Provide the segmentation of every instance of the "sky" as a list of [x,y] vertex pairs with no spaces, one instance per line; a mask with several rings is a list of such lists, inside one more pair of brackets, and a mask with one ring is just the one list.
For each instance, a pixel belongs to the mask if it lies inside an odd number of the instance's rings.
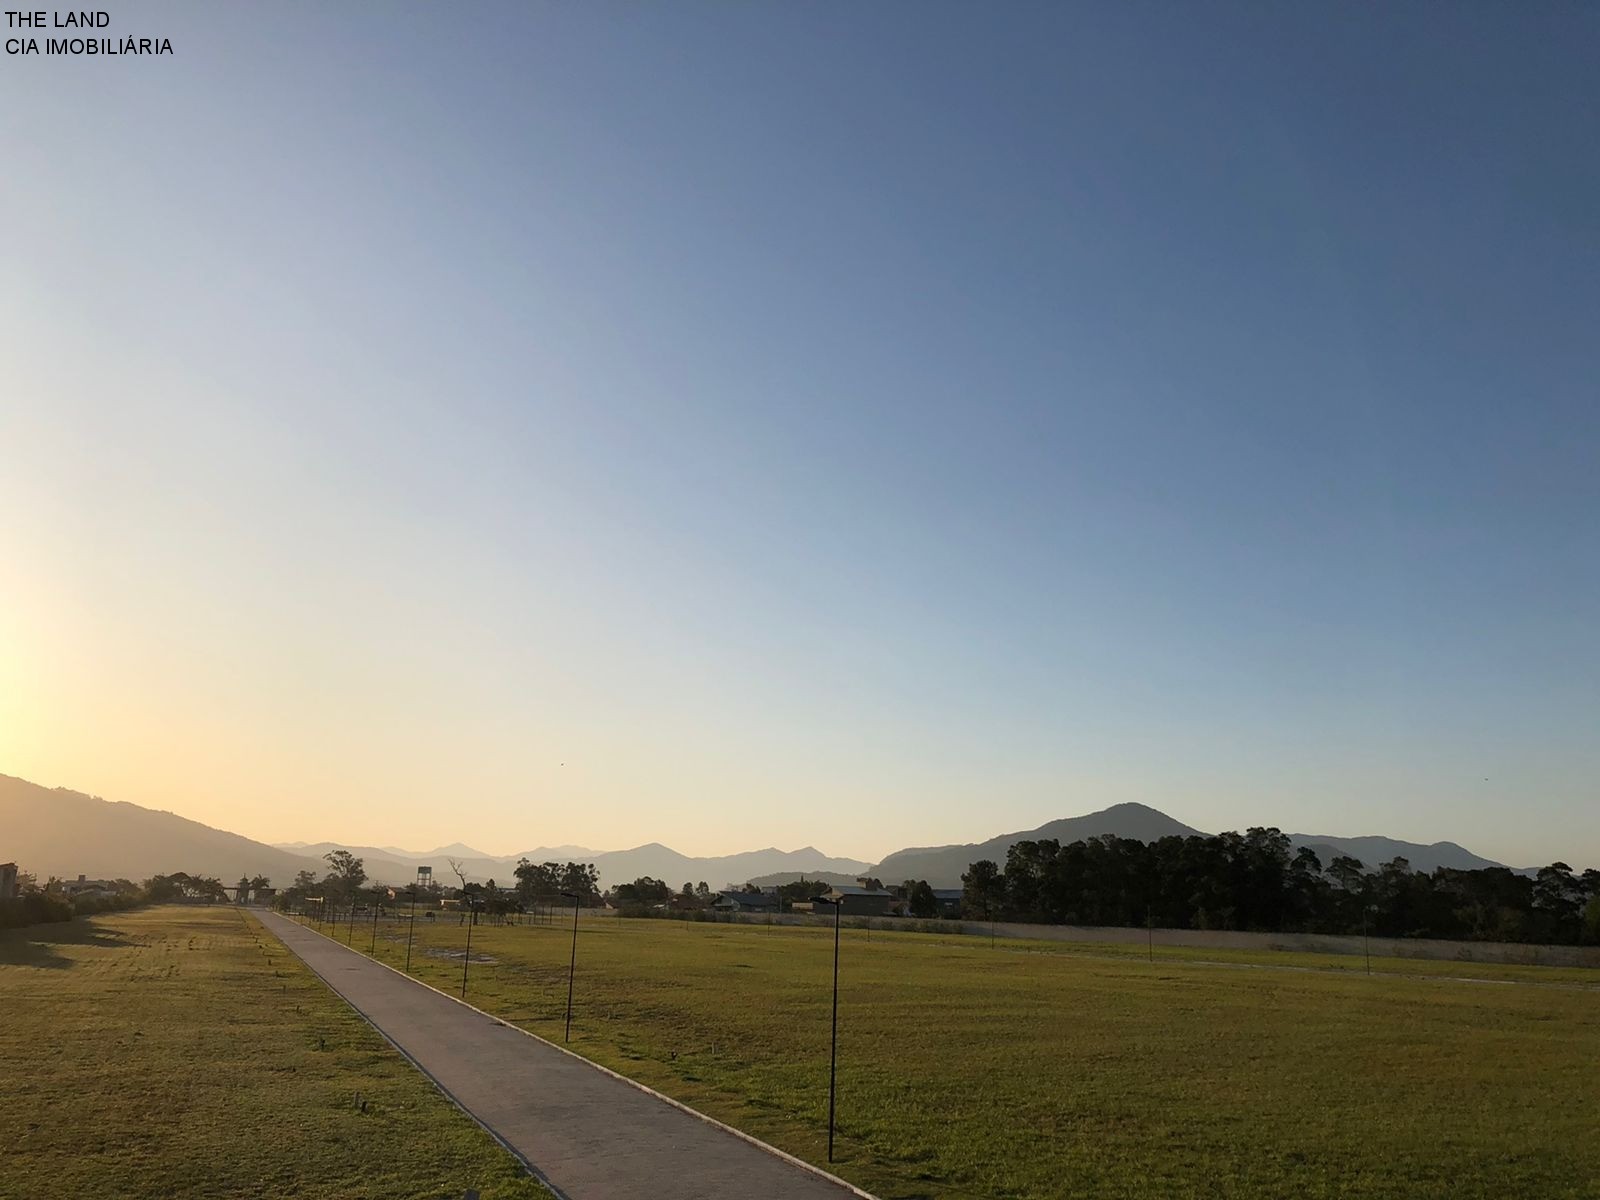
[[689,854],[806,845],[871,861],[905,845],[978,840],[1123,801],[1147,802],[1194,826],[1456,841],[1512,865],[1600,860],[1600,9],[1576,5],[597,3],[112,4],[106,36],[170,37],[170,58],[6,56],[0,90],[0,772],[184,814],[253,837],[411,846],[666,843]]

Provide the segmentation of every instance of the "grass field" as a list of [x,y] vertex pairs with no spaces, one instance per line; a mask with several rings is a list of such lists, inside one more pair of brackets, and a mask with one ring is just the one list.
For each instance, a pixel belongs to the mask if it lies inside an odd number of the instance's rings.
[[[1600,970],[1582,967],[1562,967],[1445,959],[1371,957],[1373,974],[1498,982],[1521,982],[1541,985],[1588,987],[1600,992]],[[1253,949],[1215,948],[1158,945],[1150,949],[1151,958],[1160,963],[1269,968],[1280,970],[1308,970],[1352,974],[1366,974],[1366,960],[1358,955]],[[1125,960],[1146,959],[1146,944],[1137,940],[1137,930],[1129,933],[1136,939],[1125,944],[1094,942],[1062,942],[1019,940],[1009,943],[1012,951],[1026,953],[1059,953],[1091,957],[1111,957]]]
[[[1600,1196],[1600,1141],[1593,1137],[1600,1035],[1600,992],[1571,985],[1591,973],[1377,959],[1373,978],[1343,970],[1230,969],[1196,964],[1180,952],[1150,966],[1135,951],[973,939],[846,931],[842,959],[840,1038],[840,1174],[884,1197],[1239,1197]],[[824,1161],[831,937],[825,930],[585,919],[579,937],[574,1049],[814,1162]],[[558,925],[475,930],[469,1000],[541,1035],[560,1040],[570,931]],[[460,987],[462,927],[419,922],[412,973],[452,993]],[[378,957],[398,967],[406,954],[404,925],[379,926]],[[1472,971],[1500,984],[1412,977],[1434,968]],[[365,952],[373,931],[359,924],[351,941]],[[1325,966],[1278,954],[1275,966]],[[1563,985],[1528,986],[1525,977]]]
[[103,1197],[109,1200],[165,1200],[176,1197],[338,1198],[460,1197],[469,1186],[500,1200],[549,1197],[516,1163],[243,912],[228,908],[166,907],[0,933],[0,1197]]

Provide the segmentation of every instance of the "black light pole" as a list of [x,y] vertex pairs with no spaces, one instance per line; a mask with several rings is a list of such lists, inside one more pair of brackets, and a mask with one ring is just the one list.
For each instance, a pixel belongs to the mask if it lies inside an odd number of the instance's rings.
[[836,1101],[837,1031],[838,1005],[838,977],[842,899],[835,900],[824,897],[816,897],[813,902],[831,904],[835,911],[835,933],[833,975],[832,1020],[830,1055],[829,1115],[828,1138],[828,1162],[834,1162],[834,1148]]
[[351,899],[351,909],[349,923],[347,931],[347,946],[353,945],[353,930],[355,919],[357,903],[354,893]]
[[566,1012],[564,1041],[570,1042],[570,1030],[572,1015],[573,993],[575,973],[576,945],[578,926],[580,895],[562,891],[561,896],[574,901],[574,909],[571,954],[569,965],[569,986]]
[[1153,913],[1150,907],[1147,905],[1147,935],[1148,953],[1149,961],[1153,964]]
[[417,889],[414,883],[411,889],[411,911],[408,932],[405,967],[405,972],[409,974],[409,967],[411,959],[412,943],[415,928],[416,912]]
[[1374,910],[1372,905],[1363,905],[1363,931],[1364,953],[1366,968],[1366,973],[1370,976],[1371,972],[1370,957],[1369,924],[1369,913]]
[[471,898],[464,895],[463,899],[467,906],[467,926],[468,930],[466,948],[463,963],[463,976],[461,994],[464,998],[467,990],[467,977],[470,960],[470,951],[473,927],[475,923],[475,910]]
[[375,948],[379,908],[379,904],[375,896],[373,907],[373,920],[372,925],[371,940],[369,948],[369,955],[375,957]]

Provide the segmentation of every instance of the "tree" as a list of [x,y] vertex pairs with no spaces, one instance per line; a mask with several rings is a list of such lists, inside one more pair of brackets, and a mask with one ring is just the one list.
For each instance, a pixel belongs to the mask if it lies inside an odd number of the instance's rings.
[[561,891],[579,896],[586,904],[597,899],[600,893],[597,868],[592,864],[584,864],[568,861],[563,869]]
[[322,856],[331,868],[324,881],[326,889],[341,900],[351,900],[367,879],[363,860],[344,849],[337,849]]
[[631,883],[619,885],[615,890],[614,897],[620,905],[650,907],[667,903],[673,894],[670,886],[663,881],[650,877],[640,877]]
[[1364,864],[1358,859],[1345,855],[1335,855],[1327,869],[1327,874],[1343,889],[1348,892],[1356,892],[1361,890],[1365,875]]
[[907,881],[905,887],[910,913],[913,917],[926,919],[938,916],[939,908],[937,899],[931,887],[925,879],[916,881]]
[[1584,941],[1591,944],[1600,943],[1600,895],[1596,895],[1588,901],[1583,912],[1582,923],[1582,936]]
[[971,864],[968,871],[962,875],[963,889],[963,911],[970,913],[982,913],[987,916],[999,915],[1005,895],[1005,879],[997,864],[990,860],[981,860]]
[[518,896],[525,902],[549,904],[561,891],[561,866],[553,861],[535,865],[525,858],[521,858],[514,871]]
[[1584,899],[1584,887],[1573,874],[1570,866],[1563,862],[1555,862],[1537,871],[1533,891],[1533,904],[1542,917],[1540,935],[1556,940],[1568,940],[1576,935]]
[[162,903],[178,899],[182,894],[182,888],[172,876],[159,874],[144,881],[143,888],[147,899],[154,903]]

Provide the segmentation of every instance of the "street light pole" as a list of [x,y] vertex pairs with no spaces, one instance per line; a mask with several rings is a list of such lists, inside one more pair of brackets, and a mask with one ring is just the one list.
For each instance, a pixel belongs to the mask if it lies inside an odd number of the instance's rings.
[[379,908],[379,903],[375,895],[373,906],[373,919],[372,924],[371,939],[369,947],[369,955],[375,957],[375,948]]
[[574,904],[572,939],[569,966],[569,985],[565,1023],[564,1041],[570,1042],[570,1029],[571,1025],[575,971],[576,945],[578,926],[580,895],[564,891],[561,896],[571,899]]
[[347,930],[347,946],[353,945],[353,930],[356,912],[356,897],[353,892],[351,900],[351,908],[350,917]]
[[471,898],[464,894],[463,899],[467,906],[467,926],[468,932],[463,964],[463,976],[461,990],[462,998],[466,996],[468,969],[470,962],[470,952],[473,928],[475,924],[475,912]]
[[828,1122],[828,1162],[833,1163],[835,1132],[838,1005],[838,981],[842,898],[835,900],[824,897],[816,897],[813,903],[825,903],[833,905],[835,912],[835,930],[833,974],[832,1014],[830,1052],[829,1115]]
[[411,958],[412,944],[414,935],[416,914],[417,889],[414,883],[411,889],[411,902],[410,923],[408,932],[405,967],[405,971],[408,975]]

